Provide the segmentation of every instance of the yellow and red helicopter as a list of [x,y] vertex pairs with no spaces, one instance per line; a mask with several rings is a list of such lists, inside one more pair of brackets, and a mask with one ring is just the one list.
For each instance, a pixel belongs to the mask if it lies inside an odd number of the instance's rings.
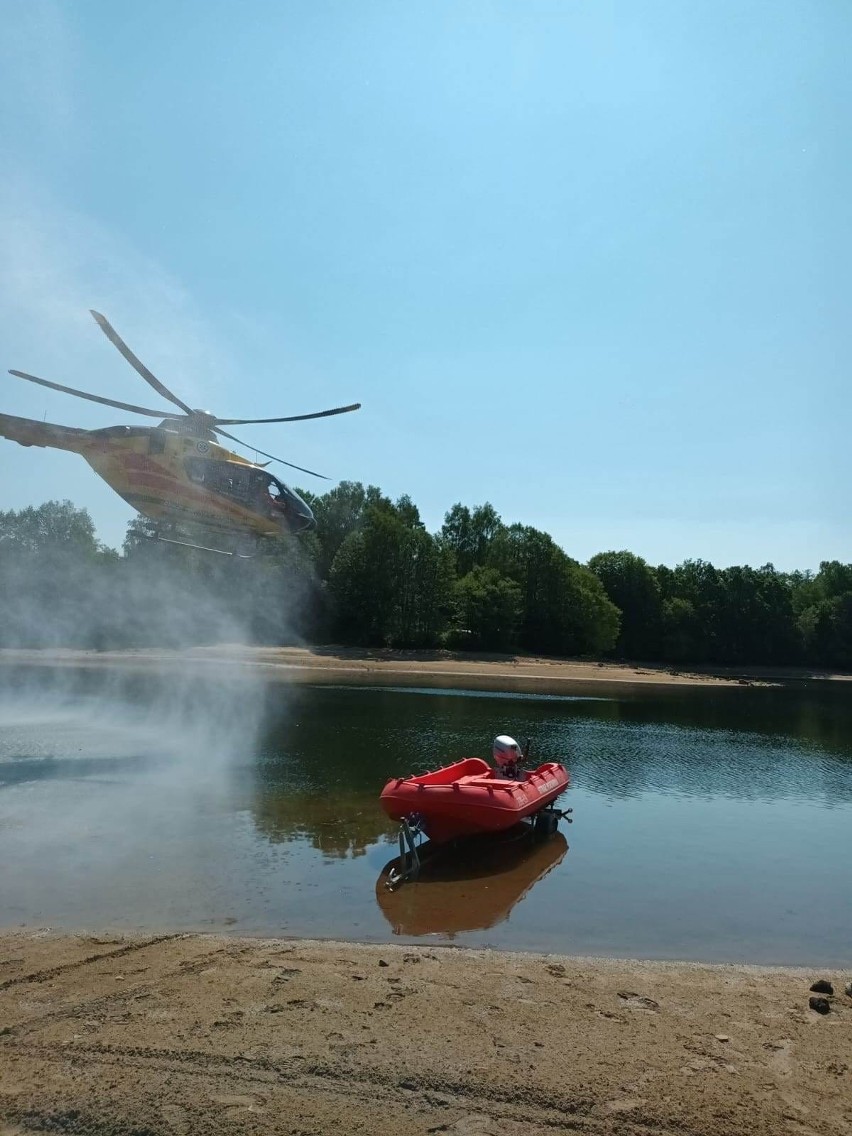
[[265,457],[317,477],[324,476],[261,451],[228,433],[222,426],[299,421],[333,416],[360,409],[360,403],[313,413],[266,419],[222,419],[207,411],[191,408],[167,388],[133,353],[102,314],[91,311],[101,330],[143,379],[182,412],[158,411],[91,394],[16,370],[9,373],[42,386],[125,411],[162,419],[157,426],[117,426],[88,430],[0,414],[0,435],[25,446],[51,447],[78,453],[131,507],[173,533],[198,532],[227,548],[212,548],[156,533],[157,539],[232,555],[249,555],[256,551],[258,539],[305,531],[315,524],[311,509],[296,492],[268,472],[265,465],[252,462],[218,444],[220,436]]

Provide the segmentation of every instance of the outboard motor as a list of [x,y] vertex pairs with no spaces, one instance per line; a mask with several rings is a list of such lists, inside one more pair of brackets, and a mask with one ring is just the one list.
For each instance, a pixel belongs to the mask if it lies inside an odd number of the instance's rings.
[[523,756],[520,745],[513,738],[507,735],[500,735],[494,738],[492,746],[492,756],[496,766],[505,777],[511,779],[518,779],[520,775],[520,767]]

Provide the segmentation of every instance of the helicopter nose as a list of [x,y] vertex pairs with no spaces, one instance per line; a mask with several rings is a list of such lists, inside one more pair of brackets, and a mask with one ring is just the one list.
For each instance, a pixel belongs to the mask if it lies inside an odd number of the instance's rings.
[[316,523],[313,512],[304,500],[292,490],[287,489],[287,520],[291,531],[302,532],[307,531],[315,527]]

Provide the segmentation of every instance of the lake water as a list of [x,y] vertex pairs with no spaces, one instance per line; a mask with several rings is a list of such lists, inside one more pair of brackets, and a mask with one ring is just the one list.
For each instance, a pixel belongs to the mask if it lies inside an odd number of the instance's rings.
[[[269,684],[213,670],[206,676],[2,669],[0,689],[0,926],[155,930],[175,928],[391,941],[424,941],[581,954],[772,963],[849,964],[852,941],[849,865],[852,852],[852,698],[846,683],[795,688],[680,688],[608,698],[541,697],[457,691]],[[394,829],[377,805],[385,779],[473,755],[487,756],[494,733],[533,738],[533,756],[566,763],[573,785],[561,804],[573,806],[575,823],[544,844],[509,836],[435,858],[416,882],[389,893],[382,874],[396,854]]]

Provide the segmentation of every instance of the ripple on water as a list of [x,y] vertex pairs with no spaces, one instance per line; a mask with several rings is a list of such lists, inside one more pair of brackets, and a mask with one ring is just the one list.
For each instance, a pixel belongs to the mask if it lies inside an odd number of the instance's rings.
[[[197,926],[377,939],[425,935],[467,943],[574,952],[772,962],[825,962],[844,958],[852,937],[852,906],[837,903],[834,865],[847,863],[852,825],[852,708],[819,692],[697,691],[673,699],[649,695],[605,699],[398,688],[271,687],[263,702],[268,715],[257,733],[242,693],[212,684],[177,704],[150,688],[105,699],[94,689],[30,704],[18,696],[0,705],[0,921],[123,927]],[[376,889],[394,849],[393,830],[376,803],[386,777],[489,751],[491,738],[501,731],[532,740],[534,758],[564,760],[571,770],[575,823],[551,850],[459,853],[432,876],[386,903]]]

